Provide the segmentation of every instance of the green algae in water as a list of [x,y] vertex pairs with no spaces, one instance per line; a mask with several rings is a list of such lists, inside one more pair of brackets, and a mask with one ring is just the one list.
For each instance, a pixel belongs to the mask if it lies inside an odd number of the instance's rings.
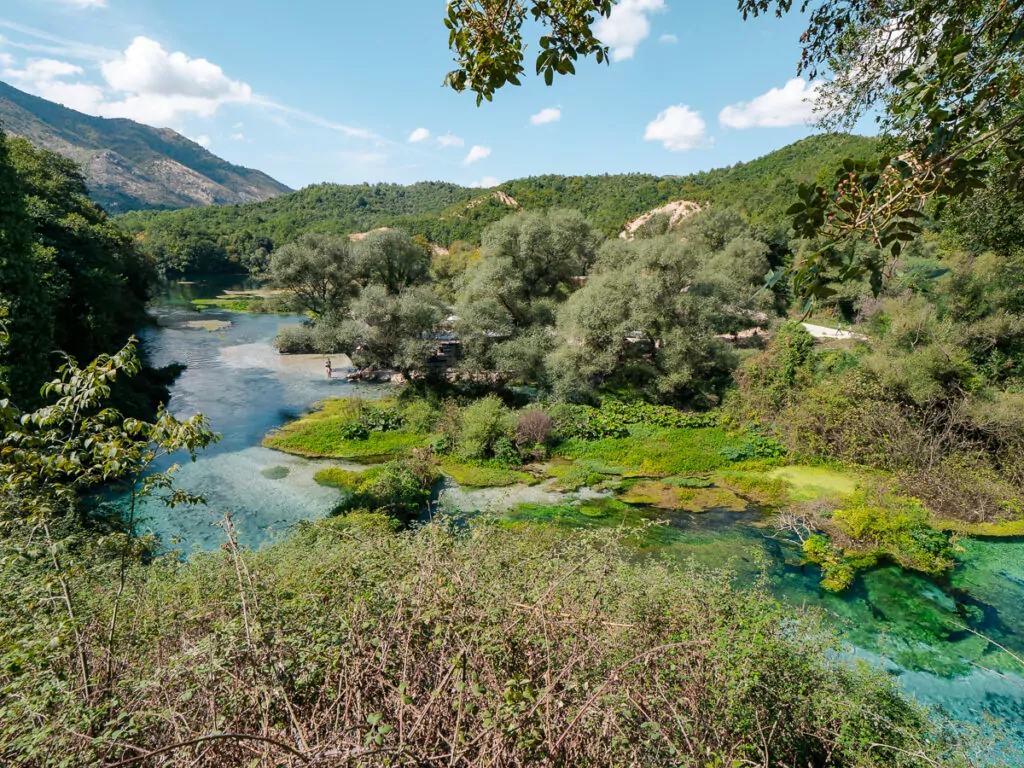
[[275,466],[273,467],[267,467],[260,470],[261,474],[266,478],[272,480],[281,480],[287,477],[290,473],[289,468],[282,466]]
[[783,480],[791,486],[790,495],[795,501],[811,501],[830,496],[849,496],[856,492],[862,481],[856,474],[844,473],[821,467],[787,466],[775,469],[768,473],[769,478]]

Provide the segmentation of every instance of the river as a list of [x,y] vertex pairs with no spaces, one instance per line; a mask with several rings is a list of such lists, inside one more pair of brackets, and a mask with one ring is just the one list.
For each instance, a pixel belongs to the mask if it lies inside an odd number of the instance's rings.
[[[889,668],[912,694],[963,722],[983,726],[1003,740],[1000,750],[1019,749],[1024,756],[1024,678],[1006,654],[980,634],[1017,653],[1024,654],[1024,540],[965,541],[959,568],[943,583],[888,567],[877,568],[859,577],[852,589],[840,596],[820,591],[816,569],[800,565],[792,547],[772,537],[757,512],[720,512],[663,515],[669,524],[646,548],[717,567],[731,562],[741,581],[757,578],[764,571],[780,600],[823,608],[851,646],[849,654]],[[256,547],[284,534],[295,521],[326,516],[337,501],[337,490],[317,486],[312,477],[319,468],[340,464],[299,459],[260,447],[263,436],[325,397],[379,397],[387,388],[326,379],[321,358],[281,358],[271,344],[280,324],[298,322],[298,317],[205,310],[200,316],[191,308],[190,299],[213,297],[229,285],[210,281],[192,285],[176,285],[151,310],[158,324],[140,333],[151,365],[186,364],[187,368],[172,387],[169,408],[178,418],[204,413],[223,440],[180,469],[178,485],[207,497],[206,507],[146,507],[140,529],[158,534],[167,545],[183,551],[214,549],[224,541],[218,522],[230,511],[243,544]],[[552,502],[537,490],[469,492],[451,486],[444,495],[459,507],[507,506],[513,501]],[[190,324],[198,319],[231,323],[213,331]],[[1008,757],[1009,764],[1024,764],[1024,757]]]

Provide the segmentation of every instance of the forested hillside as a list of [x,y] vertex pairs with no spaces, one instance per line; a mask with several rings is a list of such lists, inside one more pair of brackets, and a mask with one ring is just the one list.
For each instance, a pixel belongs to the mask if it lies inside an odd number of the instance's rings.
[[[439,182],[425,182],[406,187],[388,184],[345,186],[325,183],[261,203],[166,212],[136,212],[118,218],[120,225],[135,235],[164,268],[174,272],[237,271],[259,251],[270,252],[306,233],[348,234],[386,226],[398,227],[446,248],[458,240],[479,243],[484,228],[511,213],[509,204],[491,193]],[[753,223],[775,228],[783,225],[783,212],[793,202],[799,182],[832,179],[843,157],[868,157],[876,147],[875,139],[842,134],[811,137],[748,163],[682,177],[662,177],[640,174],[575,177],[543,176],[510,181],[497,187],[525,209],[567,208],[582,211],[603,234],[614,237],[630,219],[665,203],[681,199],[729,205],[748,215]]]

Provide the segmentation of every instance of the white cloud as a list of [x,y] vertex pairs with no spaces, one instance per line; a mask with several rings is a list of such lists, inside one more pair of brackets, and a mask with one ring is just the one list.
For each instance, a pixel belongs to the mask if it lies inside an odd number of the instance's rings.
[[430,138],[431,134],[428,129],[421,127],[414,130],[410,135],[408,139],[408,143],[420,143]]
[[[60,60],[61,69],[45,64],[12,72],[13,63],[7,55],[0,58],[0,72],[6,80],[28,92],[90,114],[105,117],[122,117],[157,126],[179,125],[185,117],[212,117],[224,104],[245,104],[280,113],[267,118],[288,126],[280,115],[291,115],[308,123],[354,138],[368,139],[386,143],[370,130],[350,126],[281,104],[254,93],[248,84],[227,77],[220,67],[202,58],[193,59],[181,52],[168,53],[158,42],[145,37],[137,37],[123,53],[58,37],[44,31],[0,19],[0,28],[41,42],[17,42],[0,36],[0,44],[10,48],[96,62],[106,83],[66,82],[61,78],[84,76],[81,69],[73,73],[63,68],[76,66]],[[57,59],[36,59],[53,62]]]
[[595,35],[605,44],[611,48],[611,57],[613,61],[633,59],[637,46],[650,35],[651,28],[648,14],[667,10],[666,0],[621,0],[614,6],[610,17],[599,19],[594,26]]
[[443,136],[438,136],[436,140],[439,145],[444,148],[455,147],[462,147],[466,144],[463,138],[449,133]]
[[748,102],[742,102],[726,107],[720,112],[719,120],[722,125],[737,129],[744,129],[756,127],[783,127],[810,123],[814,120],[815,103],[820,82],[808,82],[801,78],[795,78],[788,81],[783,88],[774,88]]
[[644,138],[648,141],[660,141],[669,151],[684,151],[706,146],[708,142],[705,122],[699,112],[691,110],[687,105],[679,105],[670,107],[663,111],[647,126]]
[[30,43],[14,41],[8,38],[2,41],[7,46],[36,53],[44,53],[54,56],[60,56],[98,61],[104,61],[118,57],[121,53],[109,49],[66,39],[35,28],[15,23],[4,19],[0,19],[0,27],[43,42]]
[[502,182],[496,177],[486,176],[479,180],[471,182],[467,185],[471,188],[492,188],[497,186]]
[[663,34],[659,37],[659,42],[666,44],[671,44],[673,45],[679,42],[677,35],[669,33]]
[[468,165],[485,159],[492,154],[492,148],[476,145],[472,147],[464,160],[464,164]]
[[148,123],[169,123],[189,114],[205,117],[212,117],[222,105],[229,103],[244,103],[253,101],[252,89],[248,84],[228,78],[220,67],[203,58],[193,59],[181,52],[167,53],[158,42],[145,37],[136,37],[121,57],[101,64],[101,70],[110,88],[125,95],[123,100],[104,104],[103,115],[109,117],[124,117]]
[[560,108],[545,108],[530,117],[530,123],[533,125],[541,125],[559,121],[562,115]]
[[193,137],[186,137],[195,143],[207,149],[209,149],[213,142],[211,138],[207,135],[200,135]]
[[239,133],[235,133],[230,136],[230,141],[245,141],[245,135],[240,132]]
[[59,0],[65,4],[81,8],[103,8],[107,7],[107,0]]
[[24,69],[18,70],[7,68],[0,71],[0,76],[18,87],[46,99],[79,111],[96,114],[103,100],[103,90],[98,86],[82,83],[68,83],[59,78],[83,74],[84,70],[76,65],[66,62],[50,59],[32,59],[26,63]]

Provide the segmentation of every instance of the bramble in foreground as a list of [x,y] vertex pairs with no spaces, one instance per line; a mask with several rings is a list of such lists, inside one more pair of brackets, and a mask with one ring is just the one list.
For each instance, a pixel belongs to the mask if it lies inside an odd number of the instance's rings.
[[[880,671],[848,667],[830,654],[835,642],[814,618],[781,606],[760,587],[736,591],[727,574],[628,562],[613,533],[567,535],[546,527],[511,532],[484,522],[461,532],[437,523],[395,534],[384,516],[357,514],[301,526],[292,538],[260,552],[242,551],[230,537],[220,552],[160,561],[132,572],[121,608],[125,631],[110,641],[107,630],[112,603],[109,569],[99,566],[77,573],[73,587],[82,602],[79,648],[90,669],[108,669],[88,699],[75,687],[75,643],[46,644],[43,637],[54,603],[6,607],[1,629],[0,757],[6,765],[81,765],[197,766],[256,765],[661,766],[675,765],[954,766],[957,746]],[[20,567],[0,570],[0,594],[14,594]]]

